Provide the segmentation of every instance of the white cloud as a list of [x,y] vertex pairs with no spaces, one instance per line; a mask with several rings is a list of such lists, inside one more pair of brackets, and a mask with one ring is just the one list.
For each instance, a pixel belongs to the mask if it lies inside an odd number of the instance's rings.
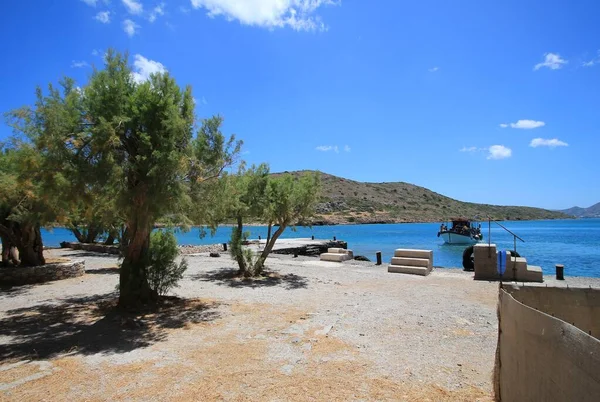
[[430,72],[437,72],[439,69],[439,67],[435,66],[437,67],[434,67],[427,70]]
[[346,152],[350,152],[351,150],[350,146],[346,145],[344,147],[344,151]]
[[134,60],[133,67],[134,71],[132,74],[133,78],[137,83],[141,83],[149,79],[150,75],[156,73],[163,73],[167,71],[166,67],[161,63],[156,61],[150,60],[139,54],[134,55]]
[[508,158],[512,156],[512,150],[509,148],[502,145],[493,145],[488,148],[489,155],[488,153],[487,159],[496,160]]
[[321,145],[323,146],[318,146],[317,145],[316,150],[325,152],[329,151],[333,151],[337,153],[339,153],[339,149],[337,145],[332,146],[328,145]]
[[129,19],[127,19],[123,21],[123,28],[126,33],[130,37],[134,36],[138,31],[140,27],[140,26],[133,21]]
[[207,105],[208,103],[204,96],[199,100],[194,97],[193,100],[195,105],[198,105],[200,103],[203,105]]
[[100,22],[105,24],[110,23],[110,13],[109,11],[105,11],[103,12],[98,12],[94,18],[96,20]]
[[568,63],[568,61],[561,58],[559,54],[553,53],[547,53],[543,56],[545,57],[543,62],[539,63],[534,66],[534,71],[539,69],[543,67],[546,67],[550,69],[555,70],[562,68],[563,65]]
[[565,147],[569,145],[568,144],[555,138],[556,139],[553,139],[533,138],[530,143],[530,147],[546,147],[553,148],[561,146]]
[[110,0],[80,0],[83,2],[92,7],[96,7],[97,4],[101,2],[105,4],[109,4],[110,2]]
[[122,0],[122,2],[125,7],[130,14],[137,15],[141,14],[143,11],[143,5],[139,2],[135,0]]
[[523,119],[524,120],[519,120],[515,123],[511,123],[509,124],[503,123],[499,125],[502,128],[506,128],[510,126],[511,128],[522,129],[533,129],[545,126],[545,122],[541,121],[537,121],[533,120]]
[[461,152],[475,152],[479,151],[484,150],[477,147],[471,146],[473,147],[464,147],[459,150]]
[[71,68],[80,68],[89,66],[89,64],[85,61],[77,61],[73,60],[71,64]]
[[150,14],[149,18],[148,18],[150,22],[154,22],[158,16],[163,16],[164,14],[164,10],[165,4],[163,3],[161,3],[155,7]]
[[236,20],[245,25],[264,27],[272,29],[288,26],[295,30],[314,31],[326,31],[327,27],[314,12],[320,7],[326,5],[340,5],[342,0],[248,0],[244,1],[234,0],[190,0],[193,8],[203,8],[207,10],[210,17],[223,16],[228,20]]
[[92,54],[94,56],[98,56],[102,53],[97,49],[93,49]]
[[582,66],[585,67],[591,67],[595,65],[600,63],[600,50],[597,51],[598,55],[597,57],[590,60],[586,62],[582,62]]

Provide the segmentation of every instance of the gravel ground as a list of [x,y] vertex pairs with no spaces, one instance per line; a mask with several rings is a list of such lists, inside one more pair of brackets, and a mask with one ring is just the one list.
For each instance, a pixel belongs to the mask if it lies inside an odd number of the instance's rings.
[[[186,303],[167,306],[164,314],[150,313],[135,319],[116,317],[102,308],[113,305],[118,277],[117,258],[79,251],[51,250],[50,255],[86,259],[86,276],[46,284],[8,289],[0,293],[0,400],[239,400],[491,400],[491,380],[497,336],[496,304],[499,283],[474,281],[471,274],[457,269],[436,269],[427,277],[387,273],[386,267],[355,261],[342,263],[322,262],[315,258],[272,255],[267,261],[269,272],[260,280],[241,280],[230,277],[236,266],[225,252],[218,258],[209,258],[207,249],[188,256],[189,268],[174,294]],[[600,279],[567,277],[563,282],[546,277],[546,285],[600,287]]]

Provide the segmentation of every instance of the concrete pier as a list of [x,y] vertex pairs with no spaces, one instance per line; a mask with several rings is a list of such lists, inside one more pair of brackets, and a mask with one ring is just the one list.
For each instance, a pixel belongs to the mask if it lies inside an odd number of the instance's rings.
[[[342,248],[347,249],[347,242],[339,240],[331,241],[333,240],[305,238],[288,238],[284,239],[278,239],[273,248],[272,253],[277,254],[289,254],[307,256],[318,256],[323,253],[326,253],[328,248]],[[260,250],[264,249],[266,243],[265,239],[248,240],[248,246]]]

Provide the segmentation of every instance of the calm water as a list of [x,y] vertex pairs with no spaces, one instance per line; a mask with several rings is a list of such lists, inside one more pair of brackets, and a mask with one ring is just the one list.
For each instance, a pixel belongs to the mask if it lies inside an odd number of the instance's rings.
[[[541,266],[546,273],[553,273],[555,263],[565,264],[565,274],[574,276],[600,277],[600,219],[582,219],[577,220],[526,221],[502,222],[505,226],[524,239],[525,243],[517,242],[517,251],[526,258],[529,264]],[[434,250],[434,265],[446,267],[462,267],[462,252],[466,246],[455,246],[445,245],[436,235],[439,228],[439,223],[417,224],[342,225],[307,228],[298,227],[296,232],[287,229],[282,238],[314,236],[318,239],[332,239],[334,235],[339,240],[345,240],[356,255],[364,255],[374,260],[376,251],[382,251],[384,261],[389,261],[395,248],[421,248]],[[178,233],[179,244],[206,244],[227,242],[231,231],[231,227],[221,227],[213,238],[209,235],[200,239],[198,228],[186,233]],[[43,231],[44,244],[48,246],[58,246],[61,241],[67,240],[74,241],[72,234],[67,229],[55,229],[51,232]],[[493,224],[491,230],[491,240],[501,249],[513,249],[513,238],[501,228]],[[247,227],[252,239],[261,236],[266,239],[266,227]],[[487,243],[488,224],[484,222],[481,227]]]

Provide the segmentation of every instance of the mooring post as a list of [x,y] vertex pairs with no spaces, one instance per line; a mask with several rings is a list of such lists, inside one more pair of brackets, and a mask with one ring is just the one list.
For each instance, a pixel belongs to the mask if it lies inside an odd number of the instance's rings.
[[376,265],[382,265],[382,258],[381,251],[377,251],[376,254]]
[[311,239],[314,240],[314,235],[313,236],[312,234]]
[[559,280],[564,280],[564,265],[560,264],[556,264],[556,279]]
[[335,235],[334,237],[333,235],[333,241],[336,241],[337,240]]
[[227,243],[223,243],[223,250],[226,251],[227,251]]

